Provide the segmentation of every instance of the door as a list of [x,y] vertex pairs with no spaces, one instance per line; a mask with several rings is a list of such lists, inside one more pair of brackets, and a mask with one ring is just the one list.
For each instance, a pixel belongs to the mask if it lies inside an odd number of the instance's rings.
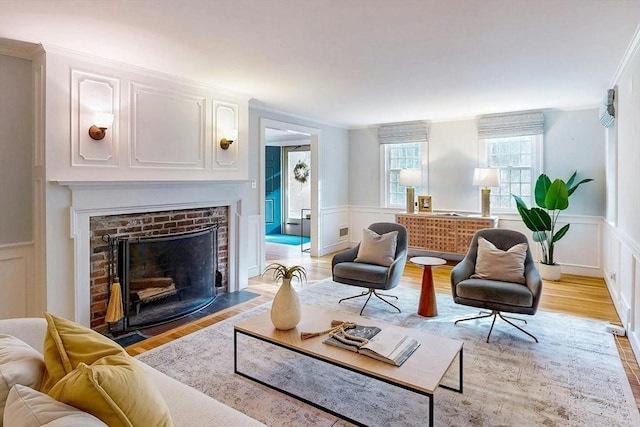
[[281,234],[282,213],[281,212],[282,201],[281,194],[282,194],[281,187],[281,148],[277,146],[265,146],[265,234]]
[[284,192],[285,196],[283,213],[284,217],[284,233],[287,234],[310,236],[311,190],[311,153],[309,144],[301,146],[291,146],[283,148],[283,155],[284,163],[283,167],[284,181]]

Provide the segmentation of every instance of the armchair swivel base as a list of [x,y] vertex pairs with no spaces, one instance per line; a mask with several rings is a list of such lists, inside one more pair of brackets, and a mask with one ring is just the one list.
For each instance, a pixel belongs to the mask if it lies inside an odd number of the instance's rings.
[[488,344],[497,317],[499,317],[506,322],[527,335],[534,339],[537,344],[539,340],[532,334],[507,319],[509,319],[521,321],[527,324],[527,320],[509,316],[503,315],[500,311],[496,310],[492,310],[491,313],[482,312],[477,316],[470,317],[461,319],[455,321],[454,324],[465,321],[480,319],[489,317],[493,317],[492,324],[488,335],[486,341]]
[[342,301],[362,297],[368,295],[368,297],[360,312],[361,316],[363,312],[372,295],[374,295],[381,300],[390,305],[400,312],[402,311],[398,307],[382,297],[389,297],[393,298],[398,299],[398,297],[393,295],[387,294],[378,293],[375,289],[371,288],[367,290],[369,291],[364,291],[360,294],[348,297],[343,298],[338,301],[340,304]]

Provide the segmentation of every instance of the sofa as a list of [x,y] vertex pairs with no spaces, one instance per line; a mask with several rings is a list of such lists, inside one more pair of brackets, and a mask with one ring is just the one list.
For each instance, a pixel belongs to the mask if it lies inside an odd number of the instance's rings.
[[[141,368],[152,388],[155,386],[166,406],[170,415],[170,421],[167,425],[196,427],[231,426],[263,426],[263,424],[228,406],[176,380],[131,357],[130,362]],[[47,320],[43,318],[24,318],[20,319],[0,319],[0,333],[10,337],[3,337],[10,339],[14,337],[36,350],[42,355],[46,353],[45,335],[49,334]],[[11,427],[16,420],[6,419],[7,412],[5,413],[4,427]],[[56,424],[52,422],[43,424],[49,426],[59,425],[66,426],[70,423]],[[4,355],[0,355],[0,362],[7,357],[6,350]],[[11,373],[7,374],[10,369],[6,369],[1,374],[6,374],[11,378]],[[21,421],[15,425],[28,425]],[[99,420],[96,425],[106,425]],[[78,425],[95,425],[86,423],[78,423]],[[5,381],[0,374],[0,382]],[[15,393],[15,386],[11,391]]]

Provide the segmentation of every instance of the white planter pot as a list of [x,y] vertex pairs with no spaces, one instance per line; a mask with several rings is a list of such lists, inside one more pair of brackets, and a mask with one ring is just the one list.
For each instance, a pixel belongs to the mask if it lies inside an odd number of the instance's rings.
[[559,281],[561,278],[561,265],[559,264],[547,265],[549,264],[538,263],[538,269],[541,276],[544,280],[555,281]]
[[300,304],[296,291],[291,285],[291,279],[287,279],[285,278],[274,298],[271,309],[271,320],[276,329],[283,330],[287,330],[295,328],[300,321],[301,317]]

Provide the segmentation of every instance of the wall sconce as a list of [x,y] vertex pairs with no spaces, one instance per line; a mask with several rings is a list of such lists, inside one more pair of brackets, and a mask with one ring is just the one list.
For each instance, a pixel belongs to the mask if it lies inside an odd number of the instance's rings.
[[499,169],[495,168],[475,168],[472,185],[477,186],[483,186],[482,193],[482,217],[490,217],[490,187],[495,187],[499,186]]
[[93,117],[93,125],[89,129],[89,135],[92,139],[97,140],[101,140],[105,137],[107,128],[108,128],[112,125],[114,118],[114,114],[108,113],[95,113]]
[[224,135],[220,140],[220,146],[223,150],[227,150],[230,146],[230,144],[237,140],[238,134],[237,128],[233,130],[231,130],[224,132],[225,131],[220,131],[218,132]]
[[422,171],[419,169],[402,169],[400,172],[399,181],[399,185],[406,187],[406,209],[407,213],[414,213],[414,209],[415,193],[414,187],[422,185]]

